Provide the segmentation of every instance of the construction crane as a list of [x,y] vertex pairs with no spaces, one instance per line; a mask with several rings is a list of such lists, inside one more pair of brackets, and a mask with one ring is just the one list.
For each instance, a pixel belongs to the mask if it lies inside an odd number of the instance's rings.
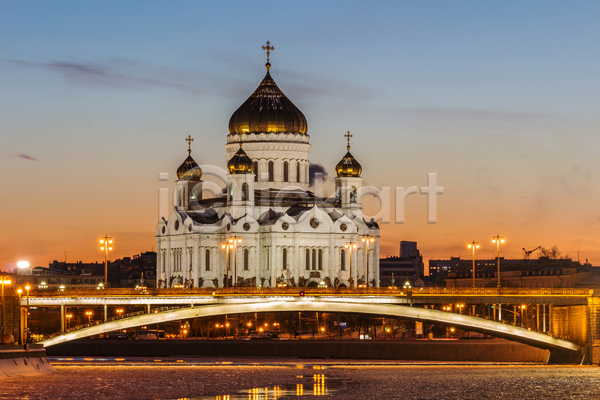
[[523,250],[523,256],[525,260],[529,260],[530,255],[534,252],[542,247],[543,246],[539,246],[531,250],[526,250],[525,248],[521,249]]

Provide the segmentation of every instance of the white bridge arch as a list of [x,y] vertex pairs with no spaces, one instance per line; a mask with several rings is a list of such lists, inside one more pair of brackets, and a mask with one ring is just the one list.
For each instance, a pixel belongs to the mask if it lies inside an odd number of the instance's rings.
[[465,315],[402,305],[378,303],[345,302],[338,299],[333,299],[306,297],[283,297],[244,302],[229,302],[227,298],[216,299],[217,303],[187,307],[178,309],[140,315],[106,322],[50,338],[40,342],[46,347],[69,341],[118,330],[177,320],[211,316],[263,312],[324,312],[370,314],[382,315],[416,321],[429,322],[482,333],[526,344],[539,348],[551,350],[551,357],[573,362],[581,357],[581,348],[574,343],[537,332],[503,323]]

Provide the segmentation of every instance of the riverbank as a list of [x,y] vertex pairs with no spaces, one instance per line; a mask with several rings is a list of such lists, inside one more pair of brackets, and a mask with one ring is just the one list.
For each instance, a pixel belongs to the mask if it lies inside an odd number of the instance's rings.
[[50,364],[46,356],[46,352],[42,345],[37,345],[33,344],[26,348],[22,345],[4,345],[0,346],[0,378],[4,377],[38,375],[42,375],[55,373],[54,369]]
[[475,362],[544,363],[548,361],[549,351],[501,339],[471,340],[190,340],[131,340],[83,339],[49,347],[45,350],[49,356],[76,356],[165,357],[185,356],[206,357],[283,357],[323,359],[365,359],[416,361]]

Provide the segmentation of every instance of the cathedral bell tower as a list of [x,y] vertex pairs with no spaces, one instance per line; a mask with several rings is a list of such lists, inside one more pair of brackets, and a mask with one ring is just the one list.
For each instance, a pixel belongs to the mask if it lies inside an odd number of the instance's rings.
[[201,180],[202,174],[202,170],[191,156],[191,143],[194,139],[189,136],[185,139],[188,143],[188,156],[186,159],[177,170],[178,181],[176,183],[174,194],[173,203],[176,209],[187,211],[192,207],[197,206],[197,202],[201,199],[202,195],[203,181]]
[[255,178],[253,161],[248,156],[243,149],[242,136],[240,133],[239,149],[232,158],[228,161],[227,166],[229,173],[227,176],[227,202],[230,207],[230,213],[233,218],[239,218],[246,214],[253,216],[254,202],[254,186]]
[[362,179],[360,175],[362,171],[362,167],[350,152],[350,140],[352,136],[349,131],[344,135],[347,140],[347,153],[335,167],[337,177],[334,180],[336,197],[340,199],[342,211],[360,210],[362,208],[360,203],[359,192],[362,186]]

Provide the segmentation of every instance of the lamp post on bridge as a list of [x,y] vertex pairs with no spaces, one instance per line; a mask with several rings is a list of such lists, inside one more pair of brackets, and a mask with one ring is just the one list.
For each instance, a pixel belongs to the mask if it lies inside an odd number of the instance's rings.
[[501,288],[500,271],[500,244],[505,242],[505,238],[499,235],[497,235],[492,238],[492,243],[498,244],[497,245],[497,288]]
[[354,249],[358,248],[355,242],[349,242],[345,244],[345,248],[349,249],[350,253],[349,264],[349,276],[350,274],[349,283],[350,287],[352,287],[354,280],[353,281],[352,270],[352,257],[353,249]]
[[1,290],[2,310],[2,325],[0,331],[1,338],[0,340],[0,344],[4,344],[5,317],[5,303],[4,284],[8,285],[12,283],[12,281],[7,277],[0,277]]
[[475,288],[475,249],[477,249],[480,247],[478,242],[476,242],[473,240],[472,242],[468,243],[468,248],[472,249],[473,267],[473,288]]
[[105,267],[104,288],[108,288],[107,272],[108,270],[108,251],[112,251],[112,245],[113,241],[111,237],[105,236],[106,237],[100,239],[101,249],[105,254]]
[[368,234],[362,236],[362,242],[366,244],[366,288],[370,287],[369,274],[369,255],[370,257],[369,248],[369,243],[373,243],[376,239],[374,237]]

